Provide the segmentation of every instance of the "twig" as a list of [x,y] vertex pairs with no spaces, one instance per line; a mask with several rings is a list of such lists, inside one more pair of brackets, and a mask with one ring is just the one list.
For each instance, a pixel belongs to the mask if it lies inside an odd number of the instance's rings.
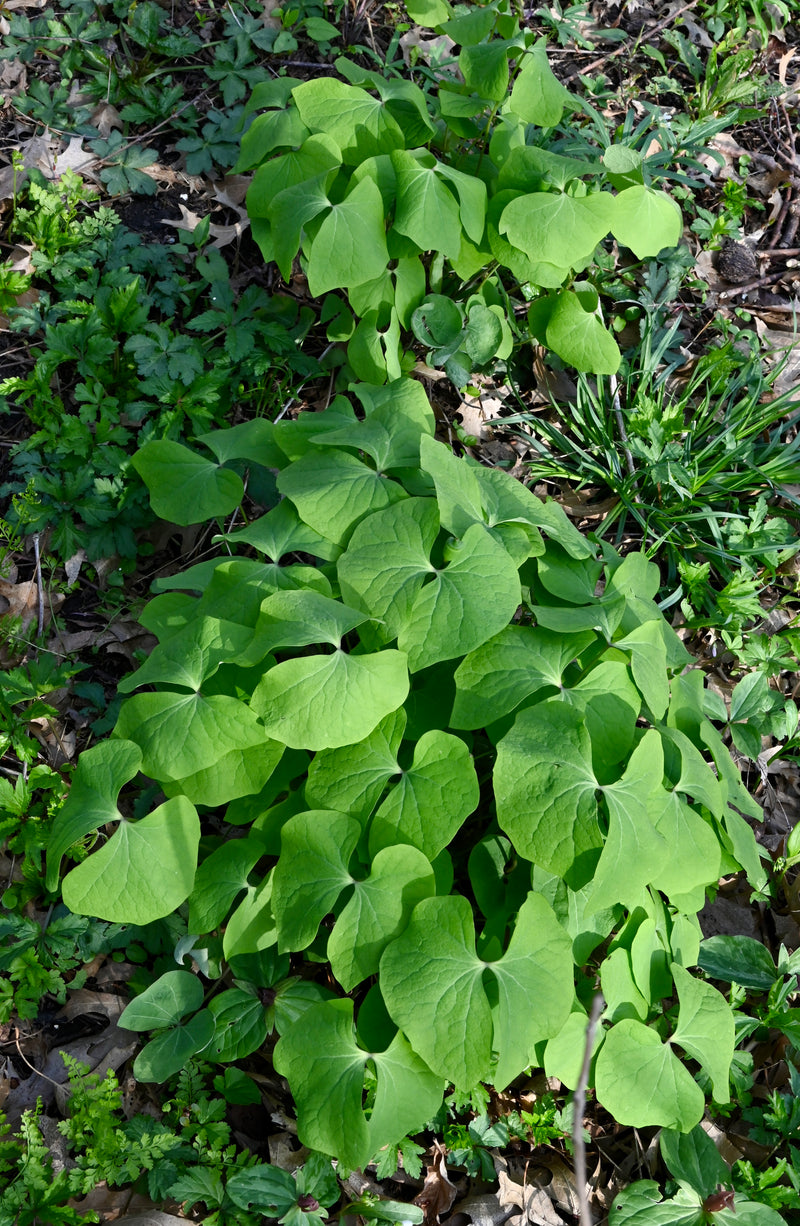
[[637,476],[632,453],[628,445],[628,440],[621,408],[620,393],[616,375],[612,374],[609,378],[609,383],[612,394],[612,405],[625,455],[628,471],[633,480],[635,486]]
[[583,1131],[583,1124],[586,1102],[586,1091],[596,1028],[605,1003],[602,995],[598,992],[594,998],[587,1025],[584,1057],[573,1099],[573,1135],[575,1166],[575,1173],[580,1213],[580,1226],[593,1226],[586,1191],[586,1155]]
[[754,280],[719,293],[719,301],[725,301],[759,288],[766,287],[775,281],[775,274],[771,272]]
[[15,1026],[14,1038],[16,1049],[20,1057],[27,1066],[34,1073],[45,1080],[49,1082],[57,1088],[61,1087],[63,1083],[57,1082],[33,1066],[23,1053],[20,1046],[19,1039],[19,1030]]
[[44,614],[40,549],[39,544],[39,532],[33,534],[33,538],[35,561],[35,572],[37,588],[37,639],[41,638],[43,631]]

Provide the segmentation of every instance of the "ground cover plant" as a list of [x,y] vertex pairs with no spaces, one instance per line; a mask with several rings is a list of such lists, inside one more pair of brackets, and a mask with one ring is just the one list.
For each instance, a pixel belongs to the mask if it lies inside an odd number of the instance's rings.
[[[460,1169],[538,1220],[778,1223],[797,1207],[796,836],[794,832],[794,407],[790,371],[762,363],[763,291],[722,279],[696,253],[719,245],[757,280],[768,256],[741,242],[769,203],[773,256],[793,243],[784,138],[793,108],[779,5],[637,17],[636,7],[413,4],[410,9],[108,6],[2,15],[16,154],[6,180],[0,309],[6,312],[5,576],[2,811],[4,916],[0,938],[4,1188],[0,1222],[96,1220],[122,1194],[208,1222],[323,1221],[340,1208],[369,1220],[431,1222],[467,1191]],[[516,1160],[567,1173],[567,1193],[503,1175]],[[488,431],[474,408],[488,395],[499,403]],[[769,188],[748,171],[774,151]],[[55,1101],[52,1081],[70,1082],[71,1107]],[[110,640],[124,649],[111,669],[102,655]],[[585,1145],[600,1173],[580,1175]]]

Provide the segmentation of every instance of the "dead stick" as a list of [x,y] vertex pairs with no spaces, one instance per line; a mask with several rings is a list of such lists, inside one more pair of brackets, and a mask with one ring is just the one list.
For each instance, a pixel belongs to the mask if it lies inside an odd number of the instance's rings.
[[573,1136],[575,1163],[575,1173],[580,1212],[580,1226],[593,1226],[586,1191],[586,1155],[583,1131],[583,1122],[586,1104],[586,1093],[596,1028],[605,1003],[602,995],[598,992],[594,997],[586,1031],[586,1041],[583,1061],[573,1100]]

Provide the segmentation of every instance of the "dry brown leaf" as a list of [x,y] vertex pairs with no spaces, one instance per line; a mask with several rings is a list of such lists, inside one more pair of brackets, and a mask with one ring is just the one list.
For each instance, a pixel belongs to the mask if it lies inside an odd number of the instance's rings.
[[449,1177],[445,1161],[446,1149],[440,1142],[433,1141],[433,1160],[431,1165],[427,1166],[427,1174],[421,1191],[414,1199],[413,1203],[423,1209],[426,1226],[434,1226],[439,1223],[441,1215],[449,1212],[458,1192]]
[[0,87],[5,95],[13,95],[24,93],[27,88],[27,72],[25,64],[21,61],[15,59],[0,61]]
[[19,619],[21,623],[21,628],[24,633],[36,619],[38,610],[38,589],[36,583],[30,580],[19,583],[12,583],[4,579],[0,579],[0,619]]
[[107,138],[113,129],[122,130],[123,122],[116,107],[107,102],[101,102],[95,109],[90,118],[91,124],[96,127],[103,138]]

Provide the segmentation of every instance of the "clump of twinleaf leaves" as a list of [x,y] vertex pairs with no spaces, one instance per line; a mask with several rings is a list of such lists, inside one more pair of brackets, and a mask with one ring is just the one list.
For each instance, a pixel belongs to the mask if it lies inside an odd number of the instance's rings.
[[[358,385],[322,412],[272,424],[261,419],[203,436],[196,452],[169,440],[147,443],[134,459],[159,512],[184,523],[233,511],[244,495],[237,464],[277,471],[277,501],[267,513],[223,537],[227,552],[166,581],[141,616],[159,644],[121,688],[127,693],[113,736],[83,754],[48,848],[48,886],[57,885],[61,860],[75,841],[112,823],[115,832],[63,879],[63,898],[73,911],[142,925],[188,901],[194,958],[212,980],[230,962],[236,984],[205,1002],[189,971],[168,974],[131,1013],[131,1025],[159,1032],[140,1058],[139,1074],[160,1080],[197,1050],[223,1063],[247,1055],[276,1027],[275,1067],[290,1081],[303,1143],[357,1168],[434,1117],[449,1082],[465,1093],[485,1082],[501,1089],[532,1065],[574,1087],[582,1058],[588,1003],[599,983],[606,1001],[590,1075],[598,1099],[622,1124],[692,1130],[705,1110],[696,1065],[719,1103],[727,1102],[735,1022],[729,1003],[697,971],[701,936],[697,914],[721,874],[744,868],[754,887],[766,882],[752,830],[742,815],[759,813],[705,707],[704,679],[653,600],[660,576],[643,554],[598,553],[553,502],[543,502],[507,474],[457,457],[434,437],[434,417],[420,384],[406,379],[385,387]],[[118,808],[119,791],[140,772],[159,783],[167,798],[148,815],[129,821]],[[230,838],[202,843],[199,811],[216,810]],[[318,984],[320,961],[333,988]]]
[[[515,326],[505,287],[521,288],[530,304],[523,336],[541,343],[578,370],[610,374],[620,366],[619,347],[598,316],[598,296],[589,274],[597,245],[610,234],[642,260],[678,243],[682,228],[680,211],[670,196],[651,186],[641,152],[612,142],[596,158],[563,156],[548,149],[548,136],[574,101],[549,68],[544,40],[523,29],[508,0],[500,0],[456,14],[444,0],[407,5],[412,18],[458,45],[458,58],[428,94],[409,80],[366,69],[341,56],[334,63],[341,77],[281,78],[255,86],[244,113],[259,113],[243,136],[237,171],[256,171],[246,199],[254,236],[267,261],[275,261],[287,282],[298,254],[313,297],[344,291],[349,309],[323,304],[330,341],[346,341],[348,363],[357,378],[375,383],[398,378],[409,363],[403,345],[411,328],[460,387],[476,369],[511,351]],[[479,286],[459,316],[452,299],[473,278]],[[437,308],[426,323],[418,313],[434,294]]]

